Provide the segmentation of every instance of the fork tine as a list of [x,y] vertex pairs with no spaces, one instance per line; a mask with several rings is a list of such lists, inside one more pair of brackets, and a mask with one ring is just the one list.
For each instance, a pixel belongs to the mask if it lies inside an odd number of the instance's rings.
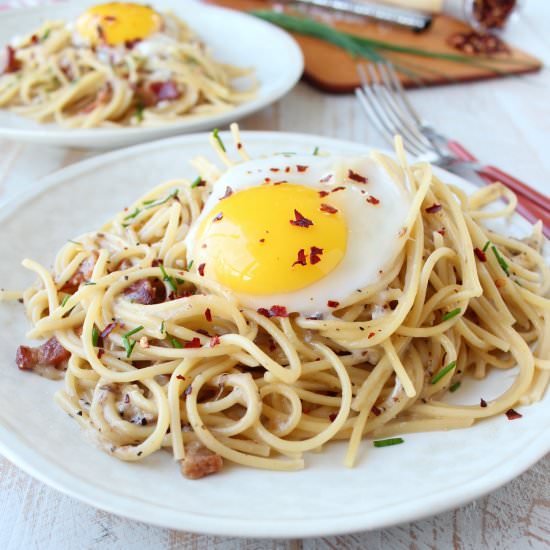
[[393,134],[400,134],[407,149],[414,155],[422,155],[427,153],[426,146],[415,132],[415,124],[411,125],[402,114],[401,110],[391,99],[390,93],[387,89],[380,75],[376,70],[375,65],[370,64],[366,67],[370,77],[370,88],[378,103],[379,110],[383,112],[386,119],[391,126],[391,130]]

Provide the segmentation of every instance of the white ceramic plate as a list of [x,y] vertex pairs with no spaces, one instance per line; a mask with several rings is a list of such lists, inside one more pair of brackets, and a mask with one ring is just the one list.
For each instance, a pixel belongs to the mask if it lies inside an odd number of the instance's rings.
[[[406,435],[404,445],[379,449],[363,441],[357,467],[349,470],[342,465],[345,444],[329,444],[321,454],[307,454],[305,471],[284,473],[229,466],[220,474],[197,481],[185,480],[168,453],[157,453],[141,463],[124,463],[104,454],[87,441],[75,423],[53,403],[52,396],[60,384],[18,370],[14,363],[15,351],[28,327],[20,304],[0,304],[0,451],[21,468],[58,490],[110,512],[162,526],[212,534],[258,537],[291,537],[316,536],[372,529],[412,520],[455,507],[489,492],[521,473],[550,450],[550,395],[534,406],[521,408],[523,419],[510,421],[503,415],[463,430]],[[67,239],[96,228],[150,187],[166,179],[178,176],[196,177],[186,161],[201,153],[213,159],[205,134],[165,140],[104,155],[76,164],[48,177],[39,184],[40,192],[22,197],[0,209],[0,288],[23,288],[35,278],[18,265],[23,257],[31,257],[50,266],[55,252]],[[245,132],[242,138],[253,155],[285,151],[311,152],[315,146],[334,153],[366,153],[366,146],[307,135]],[[453,396],[454,402],[479,403],[480,395],[489,400],[511,383],[511,372],[485,381],[482,386],[465,383]],[[525,233],[529,225],[518,217],[508,229],[515,233]],[[444,178],[470,191],[471,186],[460,179],[439,171]]]
[[[0,109],[0,138],[62,146],[98,149],[110,149],[180,134],[211,129],[245,117],[275,102],[289,91],[297,82],[303,72],[303,57],[300,49],[290,35],[275,26],[241,12],[209,6],[190,0],[132,0],[138,2],[151,4],[160,11],[171,10],[183,19],[202,38],[217,60],[241,66],[254,68],[260,85],[256,98],[225,113],[187,119],[177,123],[151,128],[65,129],[53,124],[42,124]],[[102,0],[75,0],[34,8],[16,10],[0,15],[0,45],[6,44],[14,35],[27,34],[46,20],[58,19],[73,20],[90,5],[99,4]]]

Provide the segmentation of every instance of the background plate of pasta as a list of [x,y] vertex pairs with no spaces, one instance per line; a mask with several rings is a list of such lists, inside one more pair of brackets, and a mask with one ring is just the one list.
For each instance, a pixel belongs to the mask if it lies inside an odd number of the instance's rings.
[[160,0],[154,3],[77,0],[0,14],[0,137],[72,147],[112,148],[188,132],[214,128],[248,115],[274,102],[290,90],[301,76],[304,63],[300,49],[288,34],[274,26],[240,12],[213,7],[191,0]]
[[515,198],[499,185],[479,189],[426,163],[407,164],[397,139],[395,152],[381,154],[362,145],[307,135],[245,132],[229,132],[177,137],[108,154],[69,167],[43,180],[39,193],[8,204],[1,212],[0,269],[0,450],[11,460],[51,486],[98,507],[145,522],[192,531],[241,536],[300,537],[379,528],[439,512],[478,497],[513,478],[549,451],[550,310],[548,252],[539,230],[513,214]]

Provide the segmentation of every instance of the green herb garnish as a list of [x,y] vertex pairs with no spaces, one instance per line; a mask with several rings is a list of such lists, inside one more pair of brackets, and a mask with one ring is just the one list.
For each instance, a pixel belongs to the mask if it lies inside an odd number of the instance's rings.
[[85,281],[87,282],[83,283],[83,286],[93,286],[97,284],[96,282],[89,281]]
[[433,386],[434,385],[438,382],[456,367],[456,361],[452,361],[435,375],[430,382]]
[[214,138],[218,143],[223,152],[226,152],[226,149],[219,135],[219,129],[217,128],[215,128],[212,133],[212,134]]
[[315,156],[317,156],[319,152],[319,147],[316,146],[314,149],[313,154]]
[[448,312],[443,315],[442,320],[445,321],[449,320],[456,316],[460,314],[461,310],[461,308],[457,308]]
[[482,250],[484,251],[482,252],[486,252],[488,249],[491,243],[491,241],[487,241],[484,246]]
[[123,338],[128,338],[139,332],[144,329],[144,326],[141,325],[137,327],[128,332],[123,335]]
[[162,263],[159,266],[162,274],[163,276],[163,281],[167,282],[169,286],[173,292],[177,292],[177,286],[172,276],[168,275]]
[[170,200],[170,199],[175,198],[179,195],[179,190],[175,189],[177,190],[172,191],[167,197],[159,201],[152,201],[154,202],[146,201],[142,203],[147,206],[144,208],[149,209],[164,204]]
[[383,440],[377,440],[373,442],[374,446],[379,448],[391,446],[400,444],[404,443],[404,439],[400,437],[396,437],[398,438],[391,438]]
[[163,334],[165,334],[166,330],[165,326],[165,322],[164,319],[161,323],[160,329],[160,333]]
[[81,244],[80,242],[69,239],[68,242],[69,242],[76,245],[81,246],[82,246],[82,242]]
[[176,277],[175,279],[176,283],[181,284],[185,283],[185,280],[182,278]]
[[509,278],[510,275],[509,268],[508,264],[498,251],[496,247],[492,244],[491,248],[500,266],[505,273]]
[[197,177],[192,183],[190,187],[193,189],[199,187],[203,181],[201,177],[199,176],[197,176]]
[[70,298],[71,296],[70,294],[66,294],[63,299],[61,303],[61,307],[64,307]]
[[46,30],[42,36],[41,39],[43,41],[47,40],[50,35],[51,31],[50,29],[46,29]]
[[187,267],[187,271],[190,271],[193,265],[194,261],[195,260],[192,260],[188,262]]
[[130,357],[137,342],[136,340],[130,340],[129,337],[135,334],[144,329],[145,328],[141,325],[124,334],[122,338],[124,347],[126,351],[126,357],[128,358]]
[[144,117],[143,118],[143,114],[145,107],[144,103],[142,101],[138,101],[136,105],[135,114],[136,118],[138,122],[142,122]]
[[453,393],[458,390],[458,389],[461,385],[461,382],[459,381],[457,381],[450,386],[449,391]]
[[125,221],[130,220],[136,218],[140,213],[141,211],[142,210],[136,207],[134,211],[123,218]]
[[95,325],[94,324],[92,331],[92,345],[95,347],[97,347],[99,342],[99,338],[100,334],[99,331]]
[[183,346],[175,337],[170,337],[170,340],[173,347],[176,348],[180,349],[184,347]]

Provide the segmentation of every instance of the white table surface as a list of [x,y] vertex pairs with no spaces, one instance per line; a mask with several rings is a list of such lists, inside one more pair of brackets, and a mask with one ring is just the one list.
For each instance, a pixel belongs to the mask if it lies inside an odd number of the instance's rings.
[[[291,541],[235,539],[196,535],[153,527],[124,519],[96,509],[65,496],[36,481],[0,456],[0,549],[113,549],[152,548],[167,549],[186,548],[201,549],[365,549],[369,550],[432,549],[546,549],[550,547],[550,454],[517,479],[487,496],[457,510],[398,527],[346,536]],[[432,123],[464,144],[480,158],[514,174],[546,194],[550,194],[550,73],[545,69],[539,74],[496,81],[419,90],[411,93],[412,101]],[[302,83],[282,101],[243,121],[240,125],[245,129],[298,131],[365,142],[384,147],[382,140],[366,122],[353,96],[332,96],[321,93]],[[25,189],[32,187],[39,178],[92,154],[85,152],[0,141],[0,204]],[[550,0],[528,0],[522,19],[508,32],[507,39],[550,64]],[[0,8],[38,4],[41,0],[0,0]]]

